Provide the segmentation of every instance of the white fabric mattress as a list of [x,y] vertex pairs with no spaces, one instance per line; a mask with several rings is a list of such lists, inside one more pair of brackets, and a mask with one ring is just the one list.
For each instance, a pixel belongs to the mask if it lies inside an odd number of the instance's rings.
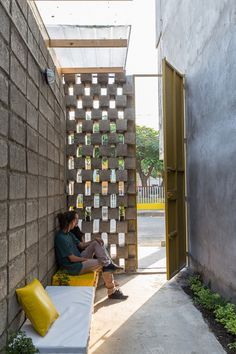
[[82,354],[87,353],[88,342],[89,338],[95,291],[94,287],[47,286],[46,290],[51,298],[60,315],[49,330],[45,337],[42,337],[36,333],[28,320],[25,323],[22,327],[22,330],[25,331],[27,336],[31,337],[35,346],[39,349],[40,353],[61,353],[59,354],[65,353]]

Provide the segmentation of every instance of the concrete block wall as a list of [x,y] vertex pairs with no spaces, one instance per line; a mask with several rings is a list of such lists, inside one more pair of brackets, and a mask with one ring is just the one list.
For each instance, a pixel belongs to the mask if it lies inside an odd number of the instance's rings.
[[235,269],[236,239],[235,235],[236,225],[235,211],[236,207],[235,189],[236,173],[235,167],[236,161],[235,147],[236,113],[235,98],[236,64],[235,58],[236,46],[235,33],[236,29],[235,6],[235,0],[222,1],[218,0],[200,1],[178,0],[158,0],[161,11],[157,13],[157,19],[162,28],[162,35],[158,50],[160,59],[166,57],[169,62],[185,75],[186,82],[185,86],[187,141],[187,172],[189,220],[189,251],[191,267],[197,271],[201,272],[206,282],[211,284],[213,289],[236,302],[236,276]]
[[35,277],[39,278],[45,285],[50,282],[51,276],[55,269],[54,245],[55,215],[66,207],[66,202],[64,194],[65,142],[65,103],[63,86],[57,74],[55,83],[50,88],[46,83],[41,71],[48,67],[53,67],[53,63],[31,11],[26,1],[14,0],[2,1],[0,3],[0,187],[0,348],[4,344],[9,330],[16,330],[21,325],[24,318],[16,299],[15,288],[27,283]]
[[[114,256],[115,262],[124,265],[126,271],[135,271],[137,259],[136,248],[136,237],[131,235],[136,235],[136,198],[135,175],[136,163],[134,101],[132,77],[126,77],[123,73],[114,75],[113,83],[109,82],[113,74],[81,74],[76,80],[76,76],[65,75],[65,87],[67,111],[67,133],[69,138],[67,148],[67,160],[73,158],[73,164],[67,172],[68,185],[73,186],[68,197],[68,207],[78,210],[82,230],[88,239],[92,239],[97,234],[107,237],[107,246]],[[120,221],[119,209],[120,205],[125,208],[125,219]],[[86,207],[91,207],[91,220],[86,220],[85,213]],[[119,195],[119,182],[124,182],[124,196]],[[86,181],[91,183],[90,195],[85,195]],[[91,169],[86,169],[86,157],[91,157]],[[99,170],[99,182],[94,181],[94,169]],[[103,194],[102,182],[107,182],[107,195]],[[83,202],[79,207],[77,201],[78,194],[83,195]],[[99,194],[99,208],[94,207],[94,200]],[[99,230],[94,231],[94,220],[99,220]],[[115,171],[116,181],[111,183],[111,170]],[[107,218],[103,219],[102,207],[107,207]],[[111,229],[110,220],[114,220],[116,224],[116,230]],[[107,168],[102,169],[102,160],[107,159]],[[82,169],[80,180],[76,177],[78,169]],[[94,155],[94,147],[99,148],[99,156]],[[81,145],[81,155],[77,156],[77,147]],[[82,107],[77,108],[77,100],[82,100]],[[112,205],[111,195],[116,198],[116,205]],[[111,131],[112,124],[116,124],[116,132]],[[103,143],[104,134],[107,134],[107,143]],[[120,157],[124,163],[123,169],[119,164]],[[99,102],[99,106],[93,107],[95,99]],[[86,145],[88,135],[92,141]],[[85,88],[90,88],[90,94],[86,93]],[[115,107],[111,107],[111,99],[115,103]],[[92,82],[95,77],[97,82]],[[129,188],[131,183],[134,188]],[[80,124],[80,131],[77,129]]]

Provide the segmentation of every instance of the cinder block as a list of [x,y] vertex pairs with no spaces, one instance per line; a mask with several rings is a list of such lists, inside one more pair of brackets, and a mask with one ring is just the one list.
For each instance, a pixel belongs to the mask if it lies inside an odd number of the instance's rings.
[[118,162],[117,158],[109,158],[108,161],[109,166],[108,164],[109,168],[110,169],[114,169],[118,168]]
[[127,120],[123,119],[118,119],[116,122],[116,126],[117,132],[123,132],[127,130]]
[[[38,112],[34,106],[29,102],[27,102],[27,122],[30,126],[36,130],[38,129]],[[42,127],[43,122],[41,122],[40,127]],[[44,121],[44,118],[43,119]]]
[[100,196],[100,206],[109,206],[110,204],[110,196]]
[[118,183],[108,183],[108,192],[109,196],[111,194],[117,194],[118,192]]
[[[80,145],[78,144],[83,144],[84,146],[85,142],[85,135],[84,135],[80,133],[76,133],[74,136],[74,140],[75,144]],[[92,135],[91,139],[91,141],[93,137]]]
[[100,227],[99,229],[101,230],[98,230],[102,233],[103,232],[107,232],[107,234],[110,230],[110,222],[108,221],[102,221],[101,219],[100,223]]
[[27,148],[36,152],[38,152],[38,134],[35,130],[28,126],[27,129]]
[[6,267],[1,269],[0,287],[0,301],[1,301],[6,297],[7,293],[7,281],[8,283],[7,276],[7,269]]
[[108,132],[110,131],[110,121],[108,120],[101,120],[99,123],[99,129],[101,133]]
[[117,181],[127,181],[127,176],[128,178],[127,171],[125,170],[119,170],[117,171],[116,172],[116,177]]
[[101,169],[102,167],[102,163],[100,158],[92,158],[92,163],[91,161],[92,167],[92,169]]
[[8,261],[8,250],[7,239],[6,235],[1,235],[0,238],[0,267],[2,267],[6,265]]
[[92,113],[90,114],[92,114],[92,118],[93,120],[98,119],[100,119],[98,120],[102,119],[102,110],[98,109],[92,109]]
[[74,183],[74,195],[83,194],[84,194],[85,190],[85,184],[83,183]]
[[27,274],[34,268],[35,268],[38,262],[38,246],[36,243],[29,248],[27,249],[26,254],[26,274]]
[[118,119],[118,110],[116,109],[110,109],[109,107],[108,112],[108,118],[111,119]]
[[38,220],[38,233],[39,239],[46,235],[48,231],[47,218],[48,217],[44,217]]
[[25,175],[17,174],[11,174],[10,177],[10,189],[9,187],[10,192],[9,194],[10,200],[21,199],[25,198],[26,194],[26,180]]
[[[26,156],[25,149],[21,147],[18,145],[11,144],[10,147],[10,167],[12,170],[16,170],[24,172],[25,170],[26,172]],[[6,144],[1,144],[1,142],[0,141],[1,153],[1,158],[2,160],[1,167],[4,167],[4,158],[6,159],[5,155],[6,151]]]
[[115,84],[108,84],[107,87],[107,91],[108,95],[115,96],[116,96],[117,92],[117,85]]
[[132,144],[132,145],[136,144],[136,137],[135,133],[127,132],[124,134],[125,138],[125,143],[128,144]]
[[8,210],[7,203],[0,203],[0,233],[5,232],[7,230],[8,218]]
[[11,202],[9,206],[9,228],[12,229],[25,224],[25,203],[23,202]]
[[34,222],[30,224],[27,224],[26,229],[26,246],[27,248],[36,243],[37,241],[38,243],[38,222]]
[[55,149],[53,145],[54,144],[51,144],[48,140],[47,145],[47,155],[48,159],[52,160],[53,161],[54,161],[55,153]]
[[92,208],[91,215],[92,213],[91,217],[92,215],[92,220],[97,219],[101,219],[102,217],[102,212],[101,208]]
[[126,220],[133,220],[137,218],[137,215],[136,208],[129,208],[129,206],[126,210],[126,215],[125,213]]
[[0,319],[1,317],[0,326],[0,336],[1,336],[6,328],[7,324],[7,318],[8,314],[7,309],[7,303],[6,299],[5,299],[0,302]]
[[43,197],[47,196],[47,178],[39,176],[39,197]]
[[111,235],[111,232],[108,236],[108,241],[109,245],[112,244],[116,244],[117,246],[118,242],[118,234],[116,233],[112,233]]
[[124,111],[124,119],[130,120],[133,121],[135,120],[135,112],[134,108],[125,108]]
[[47,163],[47,170],[48,168],[47,172],[48,170],[47,175],[49,177],[54,178],[55,176],[56,166],[58,171],[57,175],[57,178],[59,178],[59,166],[53,163],[55,162],[51,161],[48,160]]
[[136,195],[128,195],[128,203],[129,207],[136,207]]
[[91,137],[91,141],[93,145],[99,144],[97,145],[101,144],[101,134],[99,133],[93,133]]
[[98,79],[98,83],[101,84],[105,85],[108,84],[108,74],[105,74],[99,73],[97,77]]
[[77,106],[77,100],[76,96],[65,96],[66,100],[65,99],[66,107],[71,107],[76,108]]
[[119,211],[118,209],[110,208],[109,209],[109,221],[110,219],[114,219],[118,220],[119,218]]
[[91,189],[91,193],[94,194],[100,194],[102,192],[101,183],[92,183]]
[[89,206],[89,207],[93,206],[94,202],[94,197],[92,196],[84,196],[84,201],[83,199],[84,203],[84,207]]
[[126,247],[119,247],[118,245],[117,250],[117,258],[123,258],[127,259],[129,254],[128,253],[128,248]]
[[126,232],[125,239],[126,244],[136,244],[137,240],[136,239],[137,236],[135,232],[128,232],[127,234]]
[[32,199],[34,200],[27,200],[26,205],[26,222],[30,222],[37,219],[38,217],[38,200],[36,199]]
[[100,152],[102,157],[106,157],[110,156],[110,152],[111,150],[109,146],[100,146]]
[[55,186],[55,180],[56,179],[48,178],[47,184],[48,192],[48,196],[54,196],[55,194],[55,190],[54,192]]
[[93,222],[91,221],[87,221],[83,220],[82,223],[82,232],[87,233],[92,233],[93,231]]
[[8,270],[9,274],[9,292],[10,292],[17,287],[17,285],[25,276],[25,254],[23,253],[17,257],[11,262],[10,261]]
[[48,205],[48,214],[49,214],[53,213],[55,209],[55,205],[56,197],[48,197],[48,201],[47,199]]
[[73,84],[74,92],[74,96],[83,96],[84,94],[84,85],[82,84],[75,84],[74,86]]
[[109,96],[100,96],[99,100],[100,104],[100,107],[103,108],[108,108],[109,106],[109,100],[110,100]]
[[117,133],[109,133],[108,136],[108,140],[110,144],[114,144],[118,143],[118,137]]
[[12,115],[10,121],[10,138],[18,143],[22,145],[25,145],[26,137],[26,127],[24,123],[24,122],[14,115]]
[[9,234],[9,261],[10,261],[22,253],[25,249],[25,228],[23,228],[21,229],[16,231]]
[[47,140],[41,136],[39,134],[38,139],[38,150],[39,154],[45,157],[47,157]]
[[69,156],[76,156],[76,154],[77,146],[74,144],[70,145],[67,145],[66,148],[66,155]]
[[133,85],[127,82],[127,83],[123,85],[123,93],[124,95],[128,95],[130,96],[134,94],[133,87]]
[[[11,47],[14,53],[23,66],[26,68],[27,62],[27,49],[25,45],[20,36],[15,28],[12,28],[11,35]],[[2,17],[1,18],[2,20]],[[2,26],[1,27],[2,29]]]
[[74,84],[75,84],[75,74],[66,74],[65,76],[64,74],[64,79],[65,83]]
[[39,117],[39,123],[38,121],[39,129],[39,133],[46,138],[47,138],[47,122],[45,118],[40,114]]
[[[6,167],[8,163],[8,147],[7,142],[2,139],[0,139],[0,152],[1,150],[0,159],[0,167]],[[16,162],[13,158],[13,151],[16,150],[16,146],[15,146],[10,150],[12,151],[11,153],[12,159],[11,164],[13,167],[15,163],[16,165]],[[19,153],[18,155],[20,155]]]
[[85,119],[85,110],[81,109],[75,109],[75,119]]
[[126,233],[128,230],[128,226],[127,221],[117,221],[116,225],[117,227],[117,233]]
[[136,194],[136,189],[135,182],[132,182],[128,181],[127,192],[129,194]]
[[83,96],[83,100],[82,98],[83,104],[83,108],[92,108],[93,106],[93,98],[90,96]]
[[0,170],[0,187],[1,185],[0,192],[0,201],[6,200],[8,196],[8,180],[7,171],[3,170]]
[[47,256],[46,256],[41,260],[40,258],[39,269],[39,280],[42,281],[43,277],[44,279],[47,273]]
[[[9,84],[8,79],[1,71],[0,73],[0,100],[6,104],[8,104],[8,98]],[[12,107],[16,109],[15,105],[13,104],[16,102],[13,102],[12,105]]]
[[[21,93],[17,87],[12,84],[11,83],[10,96],[10,103],[12,111],[14,112],[23,119],[26,120],[26,100],[22,93]],[[4,95],[3,99],[5,96],[5,92],[7,95],[8,91],[8,86],[7,82],[1,80],[1,74],[0,77],[0,91],[1,93],[3,89],[4,91]],[[1,94],[0,92],[0,98],[1,100],[1,95],[3,95],[3,93]],[[4,101],[4,98],[3,100],[6,104],[7,102],[7,100]]]
[[130,158],[132,157],[126,157],[125,160],[125,169],[129,169],[128,170],[130,169],[135,170],[136,168],[136,158],[134,157]]
[[47,243],[48,234],[47,236],[40,239],[39,242],[39,259],[45,258],[43,257],[46,256],[46,255],[48,251],[48,241]]
[[119,108],[125,108],[127,105],[127,97],[124,95],[119,95],[121,96],[116,96],[116,107]]
[[[76,181],[77,170],[76,172],[76,170],[67,170],[67,180]],[[82,160],[83,164],[84,162],[84,160],[83,159],[77,159],[78,161]]]
[[76,158],[75,161],[75,169],[81,169],[85,168],[85,162],[84,158]]
[[43,217],[43,216],[47,215],[47,198],[39,198],[38,203],[38,214],[39,218]]
[[68,120],[67,118],[66,123],[66,128],[67,132],[76,132],[76,121],[74,120]]
[[109,170],[101,170],[100,173],[100,179],[101,183],[103,181],[110,181],[110,177],[111,171]]
[[[9,52],[7,44],[4,41],[1,36],[0,41],[0,67],[5,71],[8,73],[9,73]],[[13,61],[15,59],[14,57]],[[13,54],[12,57],[13,59]]]
[[75,195],[69,195],[67,198],[68,201],[68,205],[71,206],[76,206],[77,196]]
[[122,84],[126,82],[126,76],[124,72],[120,73],[116,73],[115,76],[115,83],[118,84]]
[[[9,18],[4,10],[5,9],[1,6],[0,5],[0,10],[1,26],[1,30],[0,30],[2,35],[7,42],[9,42],[10,30],[10,22]],[[6,0],[2,2],[4,6],[5,6],[9,13],[10,8],[10,4],[9,0]]]
[[92,181],[93,179],[93,171],[91,170],[83,170],[82,173],[82,179],[84,182],[87,181]]
[[92,74],[86,73],[82,73],[81,76],[81,82],[84,83],[91,83],[92,81]]
[[127,207],[128,203],[128,199],[126,195],[124,196],[118,196],[117,200],[117,204],[120,206],[122,206]]
[[[27,23],[15,0],[12,3],[12,8],[11,13],[12,11],[12,16],[14,23],[21,34],[25,41],[27,41]],[[23,9],[25,8],[25,13],[27,12],[27,8],[23,7],[25,6],[20,7]],[[21,4],[24,5],[26,4]],[[26,16],[27,18],[27,15]]]
[[0,114],[1,118],[0,123],[0,134],[6,136],[8,135],[9,117],[9,113],[7,109],[5,109],[1,104],[0,106]]
[[101,92],[101,85],[97,84],[92,84],[90,88],[90,95],[93,96],[99,96]]
[[[28,171],[27,172],[31,174],[37,175],[39,172],[39,161],[46,160],[43,158],[39,158],[37,154],[29,151],[27,153],[27,167]],[[43,172],[42,168],[45,167],[41,165],[40,168],[40,174],[43,173]]]
[[92,132],[93,130],[93,121],[91,120],[84,120],[82,124],[82,131],[85,132]]
[[127,144],[117,144],[116,149],[116,153],[117,157],[124,157],[128,155],[128,153]]
[[27,83],[27,98],[37,109],[38,107],[38,89],[36,85],[32,82],[32,80],[28,78]]

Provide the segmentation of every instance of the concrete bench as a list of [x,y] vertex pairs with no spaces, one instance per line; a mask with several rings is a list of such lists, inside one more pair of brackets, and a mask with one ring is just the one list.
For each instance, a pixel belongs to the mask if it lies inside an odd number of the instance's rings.
[[28,320],[25,323],[22,328],[28,337],[32,338],[34,345],[38,348],[40,353],[49,354],[58,354],[56,353],[65,354],[82,354],[87,353],[90,332],[90,328],[93,310],[93,306],[95,293],[95,286],[47,286],[46,290],[51,298],[60,314],[59,318],[57,319],[49,330],[45,337],[42,337],[36,333]]

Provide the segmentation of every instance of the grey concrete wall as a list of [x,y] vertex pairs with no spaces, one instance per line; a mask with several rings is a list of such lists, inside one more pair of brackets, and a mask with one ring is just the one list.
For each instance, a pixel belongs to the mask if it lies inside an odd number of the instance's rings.
[[0,0],[0,7],[0,347],[5,341],[8,330],[16,330],[25,319],[16,300],[15,288],[25,284],[35,277],[39,278],[44,284],[48,283],[55,268],[54,251],[53,244],[55,224],[55,214],[66,206],[64,194],[64,178],[65,112],[63,87],[57,74],[55,83],[52,88],[46,84],[40,71],[46,67],[53,67],[53,62],[46,48],[42,37],[26,1],[7,0]]
[[201,0],[197,1],[189,0],[163,0],[161,4],[161,13],[156,14],[162,23],[162,38],[158,49],[160,57],[164,57],[181,72],[186,74],[186,112],[187,134],[187,174],[189,205],[189,212],[190,258],[192,267],[202,272],[206,281],[210,281],[214,289],[218,290],[224,295],[236,301],[236,274],[235,269],[236,247],[236,220],[235,216],[236,204],[235,190],[236,186],[236,146],[235,142],[236,124],[236,101],[235,97],[236,73],[236,9],[234,0]]

